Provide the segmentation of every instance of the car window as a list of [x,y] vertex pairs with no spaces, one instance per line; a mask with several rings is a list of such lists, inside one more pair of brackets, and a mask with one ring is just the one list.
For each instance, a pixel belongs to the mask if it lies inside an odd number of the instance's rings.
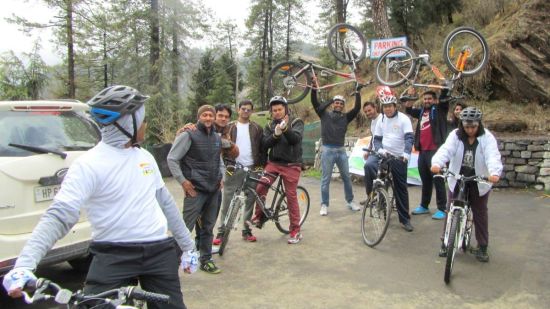
[[67,111],[59,112],[26,112],[2,111],[0,114],[0,139],[0,157],[15,156],[27,156],[34,155],[34,153],[8,145],[11,143],[22,145],[41,147],[62,151],[79,150],[86,150],[96,145],[100,139],[100,135],[98,130],[94,123],[82,112]]

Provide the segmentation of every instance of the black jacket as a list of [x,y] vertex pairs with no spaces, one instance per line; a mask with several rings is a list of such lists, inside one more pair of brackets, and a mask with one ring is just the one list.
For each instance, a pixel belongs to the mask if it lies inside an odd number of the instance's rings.
[[268,160],[273,162],[286,164],[291,163],[302,163],[302,140],[304,128],[304,124],[302,120],[298,118],[290,117],[289,122],[287,126],[287,130],[277,137],[274,133],[275,131],[275,127],[280,121],[273,120],[266,125],[263,131],[262,145],[268,153]]
[[[429,117],[430,117],[430,124],[435,145],[438,147],[444,143],[448,134],[447,125],[447,115],[449,110],[448,91],[443,90],[439,98],[439,103],[431,105]],[[420,121],[424,112],[424,107],[420,108],[407,107],[406,112],[413,117],[419,119],[416,126],[414,140],[414,145],[417,151],[421,151],[420,142]]]

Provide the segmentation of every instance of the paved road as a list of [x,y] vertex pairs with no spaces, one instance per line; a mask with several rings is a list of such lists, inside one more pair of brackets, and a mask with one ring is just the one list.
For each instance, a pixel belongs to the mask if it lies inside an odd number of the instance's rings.
[[[258,237],[258,243],[243,242],[235,232],[223,257],[214,256],[222,272],[219,276],[199,272],[192,275],[181,274],[185,300],[188,308],[454,308],[459,306],[469,308],[550,308],[550,300],[550,199],[544,199],[540,193],[525,191],[494,191],[490,200],[490,264],[478,263],[472,255],[458,253],[451,284],[446,286],[443,281],[444,259],[437,257],[442,222],[432,220],[430,216],[413,216],[414,233],[406,233],[394,220],[385,239],[374,250],[363,244],[360,232],[360,213],[347,210],[344,205],[342,182],[333,182],[329,217],[320,217],[318,213],[320,200],[319,181],[311,178],[304,178],[301,182],[309,190],[312,201],[311,211],[303,228],[304,239],[297,245],[288,245],[285,238],[271,222],[255,233]],[[62,264],[43,273],[74,287],[83,279]],[[420,187],[410,187],[411,208],[419,201]],[[179,200],[183,197],[176,183],[168,179],[168,186]],[[363,199],[362,186],[354,186],[355,195]],[[11,304],[5,307],[6,299],[1,299],[1,308],[24,308]]]

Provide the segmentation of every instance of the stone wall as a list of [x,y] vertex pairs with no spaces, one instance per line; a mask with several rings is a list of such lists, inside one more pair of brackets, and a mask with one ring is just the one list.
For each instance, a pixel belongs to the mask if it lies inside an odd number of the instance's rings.
[[498,146],[501,154],[504,167],[501,181],[496,185],[500,187],[513,187],[520,188],[533,187],[538,190],[543,190],[550,191],[550,138],[546,137],[538,138],[519,138],[498,138]]

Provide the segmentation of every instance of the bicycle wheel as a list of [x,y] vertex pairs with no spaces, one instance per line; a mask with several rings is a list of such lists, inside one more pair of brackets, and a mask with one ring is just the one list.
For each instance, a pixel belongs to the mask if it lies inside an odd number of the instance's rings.
[[465,76],[470,76],[479,73],[482,68],[486,66],[489,60],[489,50],[487,42],[481,34],[472,28],[466,27],[459,27],[449,33],[444,42],[443,51],[443,57],[448,68],[454,73],[461,73]]
[[329,31],[327,39],[327,44],[332,54],[341,62],[345,64],[351,64],[354,62],[358,62],[364,59],[366,55],[366,41],[362,33],[355,27],[345,23],[341,23],[333,26]]
[[467,215],[466,222],[466,226],[464,232],[464,236],[463,241],[461,245],[463,252],[467,252],[470,246],[471,236],[473,228],[473,215],[471,210],[468,210]]
[[395,87],[400,85],[407,81],[413,74],[417,63],[415,52],[411,48],[404,46],[396,46],[385,51],[380,58],[376,66],[376,78],[381,84],[392,87]]
[[447,253],[444,280],[447,285],[450,281],[450,279],[454,262],[455,255],[458,248],[458,244],[456,243],[458,239],[460,216],[460,210],[455,210],[452,217],[447,246]]
[[302,100],[308,93],[311,87],[311,79],[308,72],[304,70],[304,66],[299,63],[291,61],[286,61],[278,64],[270,71],[268,82],[268,91],[270,97],[277,96],[284,96],[289,104],[293,104]]
[[380,243],[386,234],[389,224],[393,208],[391,204],[390,199],[386,190],[382,188],[376,188],[372,195],[372,198],[369,198],[366,205],[363,209],[362,214],[362,220],[361,231],[363,240],[368,247],[373,247]]
[[[289,230],[290,222],[288,214],[288,205],[286,197],[286,194],[279,197],[274,214],[275,224],[278,230],[284,234],[289,234]],[[302,186],[297,186],[297,194],[298,204],[300,212],[300,226],[302,226],[306,219],[309,212],[310,203],[310,199],[308,191]]]
[[230,203],[228,216],[229,216],[226,222],[224,222],[224,230],[218,253],[221,257],[224,254],[229,238],[231,231],[233,228],[239,211],[241,206],[241,202],[239,198],[235,195]]

